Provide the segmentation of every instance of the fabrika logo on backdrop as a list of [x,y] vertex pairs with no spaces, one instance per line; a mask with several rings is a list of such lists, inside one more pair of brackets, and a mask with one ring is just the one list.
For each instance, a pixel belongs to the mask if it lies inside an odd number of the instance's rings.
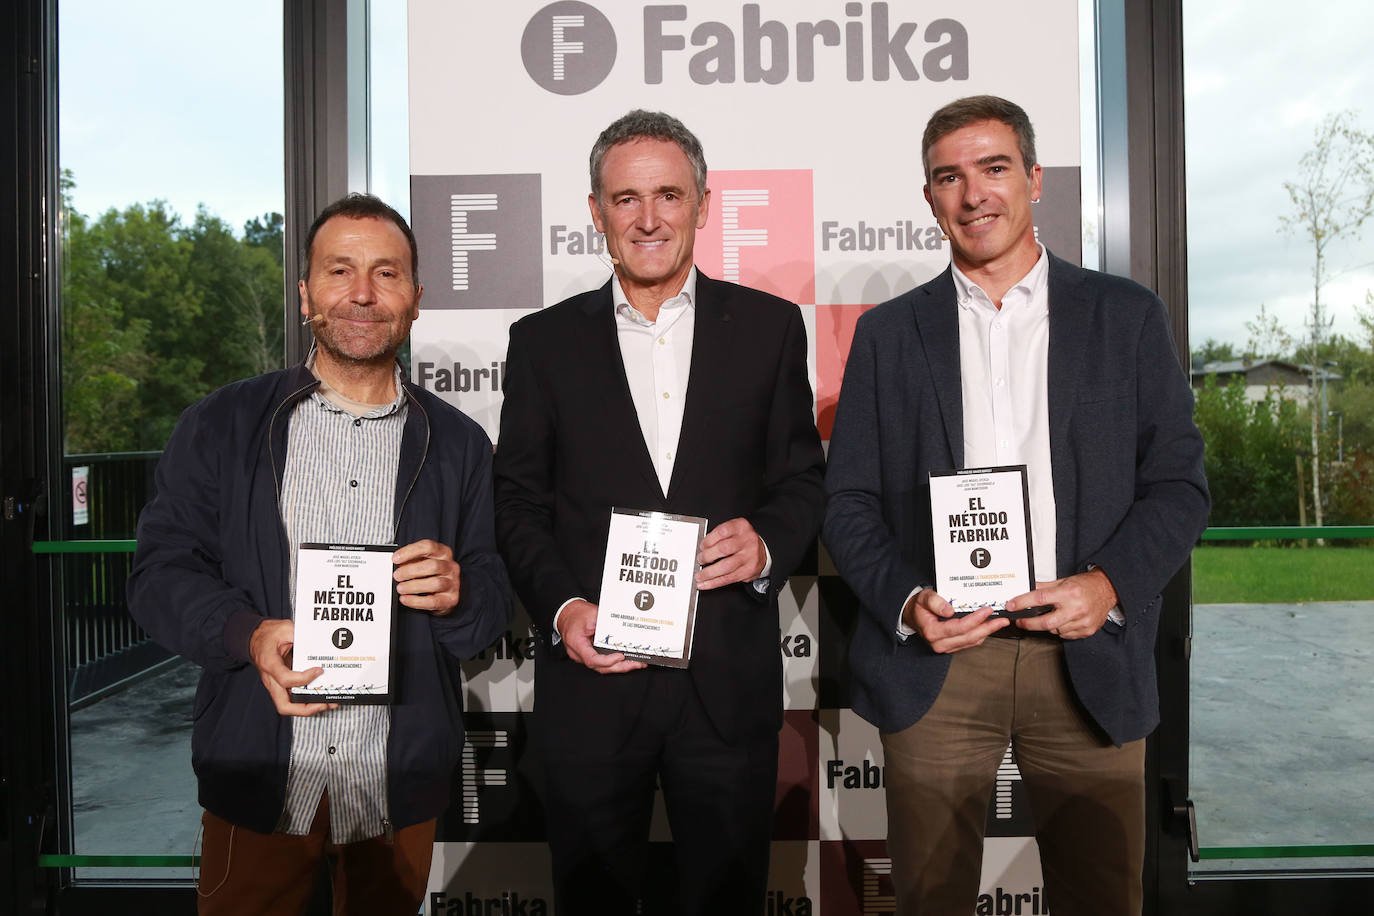
[[541,181],[539,174],[516,175],[412,175],[412,209],[413,227],[421,253],[421,277],[425,285],[424,308],[535,308],[543,305],[540,242],[542,236]]
[[605,80],[614,65],[617,47],[616,36],[609,20],[595,6],[576,0],[560,0],[541,9],[531,18],[522,35],[521,54],[524,65],[531,78],[544,89],[560,95],[577,95],[595,88]]
[[[901,4],[895,13],[888,2],[843,3],[844,19],[788,21],[768,17],[760,3],[741,4],[738,19],[689,21],[688,5],[675,3],[646,4],[642,8],[643,84],[662,85],[668,72],[702,86],[741,82],[768,85],[816,80],[875,81],[967,81],[970,76],[970,36],[964,23],[947,17],[921,22],[904,20]],[[613,27],[605,15],[593,5],[577,0],[562,0],[543,7],[529,20],[521,38],[521,56],[529,76],[541,87],[559,95],[577,95],[594,89],[606,79],[615,63],[617,43]],[[781,15],[791,7],[784,0],[774,0],[768,11]]]
[[812,176],[811,170],[729,170],[709,172],[707,184],[711,194],[709,222],[696,236],[695,261],[709,276],[752,287],[800,304],[814,304],[815,288]]

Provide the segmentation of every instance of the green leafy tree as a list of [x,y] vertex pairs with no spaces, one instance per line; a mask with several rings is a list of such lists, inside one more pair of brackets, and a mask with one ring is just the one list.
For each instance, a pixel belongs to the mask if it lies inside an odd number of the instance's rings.
[[1335,525],[1368,525],[1374,522],[1374,452],[1364,448],[1346,449],[1344,461],[1328,465],[1329,484],[1327,491],[1330,495],[1328,510],[1328,523]]
[[257,374],[281,366],[283,354],[283,274],[279,257],[274,257],[270,246],[237,239],[227,223],[201,208],[185,237],[193,246],[188,270],[193,283],[203,291],[207,320],[201,323],[199,344],[214,358],[203,368],[203,379],[212,389],[225,380]]
[[1208,338],[1191,353],[1193,364],[1203,364],[1220,361],[1229,361],[1239,358],[1233,345],[1228,342],[1219,342],[1212,338]]
[[[1333,275],[1330,260],[1334,243],[1359,236],[1365,222],[1374,214],[1374,136],[1358,127],[1355,114],[1348,110],[1328,115],[1316,129],[1313,147],[1300,158],[1297,180],[1283,183],[1291,202],[1291,211],[1280,219],[1282,230],[1298,235],[1313,247],[1313,298],[1309,309],[1307,349],[1312,366],[1320,365],[1317,360],[1333,321],[1322,292]],[[1310,417],[1311,467],[1316,523],[1322,525],[1320,421],[1314,371]]]
[[269,213],[245,223],[243,241],[250,259],[241,286],[240,300],[248,326],[246,340],[251,341],[250,360],[256,372],[267,371],[280,365],[285,349],[283,313],[284,247],[284,219],[280,213]]
[[[62,319],[63,345],[62,376],[68,453],[127,451],[138,447],[137,430],[142,414],[140,387],[153,365],[147,351],[148,326],[146,320],[126,318],[122,302],[105,293],[103,252],[108,249],[107,227],[95,226],[69,206],[64,206],[63,239],[65,252]],[[62,178],[64,204],[68,203],[71,181],[70,173],[64,171]]]
[[282,214],[273,212],[249,220],[244,224],[243,240],[246,245],[268,251],[275,259],[279,267],[284,265],[284,219]]
[[281,217],[275,213],[250,221],[240,239],[225,222],[201,207],[189,228],[161,201],[108,210],[93,221],[70,207],[71,176],[64,175],[63,377],[68,453],[160,449],[183,409],[219,386],[281,365],[283,350]]
[[1296,403],[1270,391],[1261,401],[1249,401],[1243,381],[1238,378],[1223,386],[1217,386],[1215,378],[1208,378],[1196,393],[1195,418],[1206,444],[1205,468],[1213,500],[1210,524],[1214,526],[1290,525],[1299,522],[1296,456],[1305,444],[1305,424]]
[[1244,352],[1244,358],[1252,360],[1277,359],[1288,359],[1291,355],[1293,347],[1293,338],[1274,313],[1268,310],[1267,305],[1262,303],[1254,320],[1244,322],[1249,335]]

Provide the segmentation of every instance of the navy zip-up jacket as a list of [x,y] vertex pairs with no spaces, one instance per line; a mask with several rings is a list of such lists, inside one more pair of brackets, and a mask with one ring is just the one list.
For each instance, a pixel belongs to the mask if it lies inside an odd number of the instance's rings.
[[[292,408],[319,385],[303,365],[230,384],[184,411],[156,468],[156,494],[139,517],[137,550],[128,587],[128,604],[135,619],[158,643],[204,667],[195,698],[192,755],[201,806],[227,821],[263,833],[273,832],[284,807],[293,720],[278,714],[249,656],[249,638],[262,618],[290,618],[288,543],[278,504]],[[399,606],[394,652],[392,723],[386,752],[389,818],[396,830],[438,816],[448,805],[451,777],[463,745],[461,682],[458,661],[484,649],[505,630],[511,615],[510,586],[494,544],[490,440],[475,422],[428,392],[407,382],[408,411],[403,433],[394,507],[395,543],[403,545],[427,538],[450,545],[461,568],[460,603],[444,618]]]

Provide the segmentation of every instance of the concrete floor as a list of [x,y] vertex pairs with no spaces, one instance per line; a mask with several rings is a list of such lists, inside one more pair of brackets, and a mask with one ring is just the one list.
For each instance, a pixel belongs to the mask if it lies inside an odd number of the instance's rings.
[[[91,855],[190,855],[197,852],[200,811],[190,757],[192,702],[200,668],[185,662],[76,712],[70,718],[75,853]],[[188,877],[188,869],[93,869],[80,869],[82,878]]]
[[[1242,604],[1199,605],[1194,608],[1194,636],[1191,668],[1190,793],[1196,807],[1200,844],[1204,847],[1241,846],[1374,844],[1374,602],[1326,602],[1286,606]],[[1204,863],[1199,870],[1215,867],[1247,867],[1246,861]],[[1366,858],[1346,864],[1368,867],[1374,863]]]
[[[1204,605],[1195,607],[1191,717],[1191,795],[1196,805],[1202,846],[1374,844],[1374,602],[1337,602],[1303,605]],[[186,663],[72,714],[71,726],[77,854],[190,854],[195,848],[200,816],[189,760],[191,701],[199,669]],[[1224,867],[1263,868],[1265,861],[1243,860],[1202,863],[1198,870]],[[136,877],[130,870],[86,869],[82,876]],[[1370,867],[1369,858],[1321,863]],[[138,875],[186,875],[186,871],[139,871]]]

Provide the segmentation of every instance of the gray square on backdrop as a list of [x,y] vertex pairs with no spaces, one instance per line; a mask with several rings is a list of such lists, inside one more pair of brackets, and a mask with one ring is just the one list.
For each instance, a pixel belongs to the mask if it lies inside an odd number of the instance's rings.
[[501,175],[413,175],[411,179],[412,224],[420,251],[421,279],[425,287],[421,307],[430,309],[509,308],[526,310],[543,306],[542,221],[541,176],[537,174]]

